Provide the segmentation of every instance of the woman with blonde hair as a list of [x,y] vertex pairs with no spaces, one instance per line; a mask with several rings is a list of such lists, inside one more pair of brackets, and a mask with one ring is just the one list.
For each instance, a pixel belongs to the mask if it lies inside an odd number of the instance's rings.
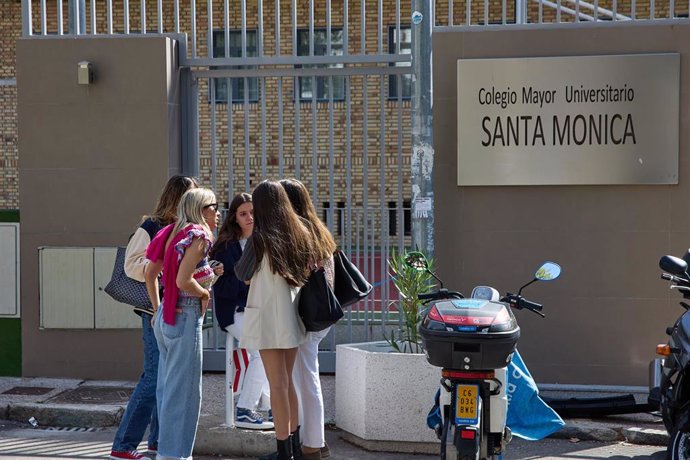
[[[136,450],[143,438],[147,427],[149,425],[148,452],[156,452],[158,442],[158,420],[156,406],[156,388],[158,372],[159,353],[151,322],[153,309],[135,307],[134,312],[141,316],[144,348],[144,369],[128,403],[113,442],[110,458],[114,460],[125,459],[142,459],[146,458]],[[195,178],[176,174],[168,180],[161,193],[154,211],[151,215],[144,217],[139,227],[131,237],[126,249],[124,267],[125,273],[128,277],[141,282],[145,282],[144,273],[148,262],[145,256],[146,248],[158,231],[175,220],[178,204],[183,194],[190,189],[199,187]]]
[[223,267],[212,269],[209,263],[208,254],[213,242],[213,233],[219,221],[218,205],[214,193],[209,189],[199,188],[185,192],[178,206],[177,221],[161,230],[148,247],[146,255],[150,262],[145,273],[147,288],[153,305],[160,305],[157,279],[162,270],[165,293],[162,304],[154,314],[154,330],[160,354],[157,395],[159,422],[158,460],[191,458],[199,418],[201,401],[202,343],[202,324],[210,299],[210,289],[216,277],[222,275]]
[[[331,328],[330,327],[318,332],[309,332],[307,341],[300,345],[293,373],[293,378],[299,399],[301,430],[303,444],[301,448],[304,460],[317,460],[330,456],[330,450],[325,442],[324,423],[324,407],[319,374],[318,347],[322,339],[327,335]],[[318,266],[323,266],[327,281],[333,289],[334,277],[333,253],[338,248],[331,233],[317,215],[308,191],[302,182],[296,179],[284,179],[279,182],[284,188],[296,213],[307,222],[313,237],[313,243],[314,257]],[[293,436],[293,451],[297,450],[300,440],[299,435]]]
[[240,342],[240,347],[259,350],[269,382],[277,448],[276,459],[281,460],[293,460],[292,438],[297,433],[298,415],[298,401],[292,379],[292,374],[298,347],[306,341],[306,331],[297,313],[300,287],[306,282],[310,273],[310,264],[313,259],[311,241],[311,233],[294,211],[283,187],[276,181],[264,181],[257,186],[252,195],[254,206],[254,231],[235,270],[239,280],[251,280],[245,312],[245,323]]

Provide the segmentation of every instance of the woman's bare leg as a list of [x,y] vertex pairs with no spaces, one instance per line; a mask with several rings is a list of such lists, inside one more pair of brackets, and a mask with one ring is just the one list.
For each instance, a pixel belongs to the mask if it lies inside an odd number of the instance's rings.
[[[275,427],[276,439],[280,440],[284,440],[289,437],[291,430],[291,423],[292,415],[291,402],[294,398],[294,402],[295,414],[297,410],[296,394],[292,386],[291,371],[296,356],[297,348],[291,349],[268,349],[260,350],[261,359],[262,359],[268,380],[271,394],[271,404]],[[290,394],[292,387],[292,396]]]
[[289,380],[288,395],[290,406],[290,433],[296,430],[299,424],[299,403],[296,391],[292,378],[294,365],[297,357],[298,348],[285,350],[286,354],[286,365],[287,375]]

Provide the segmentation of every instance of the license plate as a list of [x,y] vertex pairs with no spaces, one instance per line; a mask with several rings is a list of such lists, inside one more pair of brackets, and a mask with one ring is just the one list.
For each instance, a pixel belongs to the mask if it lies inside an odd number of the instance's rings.
[[456,386],[456,424],[463,425],[476,424],[478,420],[478,403],[479,389],[478,385],[462,385],[460,384]]

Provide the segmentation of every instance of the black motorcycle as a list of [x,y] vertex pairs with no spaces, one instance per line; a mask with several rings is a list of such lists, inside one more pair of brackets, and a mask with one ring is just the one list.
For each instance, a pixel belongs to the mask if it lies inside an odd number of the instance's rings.
[[[690,313],[690,305],[684,301],[679,301],[684,311],[671,327],[666,328],[666,332],[669,337],[668,343],[658,345],[655,352],[663,358],[658,358],[650,363],[650,391],[649,402],[660,410],[666,428],[671,436],[667,451],[667,459],[690,459]],[[668,255],[662,257],[658,265],[663,271],[661,278],[672,282],[671,288],[679,291],[684,299],[690,299],[690,276],[687,271],[690,258],[689,250],[682,259]]]

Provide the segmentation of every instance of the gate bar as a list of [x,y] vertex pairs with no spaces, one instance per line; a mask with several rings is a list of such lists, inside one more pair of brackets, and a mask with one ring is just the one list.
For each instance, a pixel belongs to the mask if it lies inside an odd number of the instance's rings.
[[47,35],[47,28],[46,7],[46,0],[42,0],[40,1],[41,21],[41,34],[43,35]]
[[[58,31],[58,35],[64,35],[63,20],[63,9],[62,0],[57,0],[57,19]],[[31,9],[30,4],[30,0],[22,0],[29,3],[29,9],[28,11],[30,19],[30,13]],[[29,26],[29,36],[31,33],[29,24]]]
[[[90,8],[91,26],[92,34],[95,35],[97,34],[96,13],[96,0],[91,0],[90,4]],[[42,0],[43,3],[44,0]]]
[[107,26],[107,33],[112,35],[113,33],[113,11],[112,0],[107,0],[106,4]]
[[234,137],[233,120],[233,96],[232,80],[229,78],[226,79],[227,95],[228,99],[227,108],[228,116],[227,114],[228,137],[228,156],[227,160],[228,168],[228,207],[229,207],[235,192],[235,177],[234,160],[233,141]]
[[146,33],[146,1],[144,0],[140,0],[140,27],[141,33]]

